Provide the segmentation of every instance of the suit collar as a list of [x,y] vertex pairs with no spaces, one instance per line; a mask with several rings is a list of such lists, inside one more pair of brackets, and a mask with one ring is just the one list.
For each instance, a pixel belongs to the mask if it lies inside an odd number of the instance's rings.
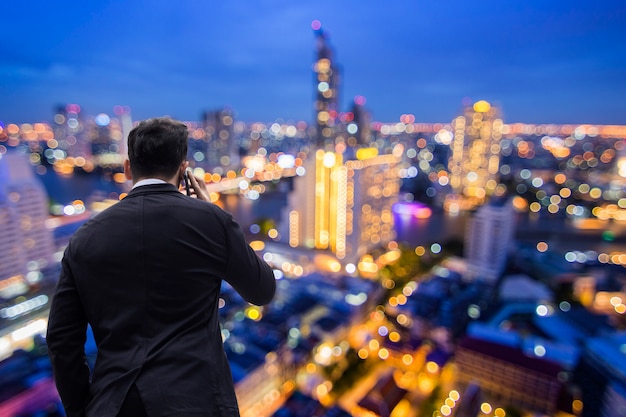
[[174,185],[167,183],[163,183],[159,184],[142,185],[134,188],[128,193],[127,197],[131,197],[137,195],[157,193],[171,192],[180,193],[180,192]]

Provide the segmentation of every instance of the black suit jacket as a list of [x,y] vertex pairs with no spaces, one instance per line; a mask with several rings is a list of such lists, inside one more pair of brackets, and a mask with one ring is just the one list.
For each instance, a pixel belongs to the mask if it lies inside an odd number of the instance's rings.
[[[120,202],[96,216],[76,232],[65,251],[61,273],[49,316],[47,341],[57,387],[69,417],[80,416],[112,417],[116,415],[130,387],[136,383],[149,416],[239,416],[231,372],[224,352],[218,318],[218,301],[222,280],[226,280],[248,302],[259,305],[270,303],[275,291],[275,280],[271,268],[257,256],[244,239],[243,232],[232,216],[215,205],[185,196],[169,183],[136,187]],[[87,324],[92,326],[98,351],[91,381],[85,358],[84,346]]]

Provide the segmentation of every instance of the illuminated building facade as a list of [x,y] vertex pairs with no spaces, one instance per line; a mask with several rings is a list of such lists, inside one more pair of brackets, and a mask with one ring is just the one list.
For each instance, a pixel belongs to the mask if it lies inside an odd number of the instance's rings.
[[503,130],[503,121],[498,115],[498,110],[482,99],[471,106],[464,108],[463,113],[452,121],[453,137],[451,145],[451,156],[448,163],[448,168],[450,175],[450,185],[453,191],[446,202],[446,210],[454,212],[461,210],[468,210],[483,204],[489,196],[493,194],[499,184],[500,142]]
[[211,169],[219,167],[226,168],[239,165],[239,160],[238,145],[235,134],[234,125],[235,125],[233,112],[228,107],[220,110],[205,112],[203,115],[203,126],[206,132],[206,150],[205,159],[197,165]]
[[79,105],[75,104],[69,104],[65,106],[58,106],[55,111],[52,127],[54,134],[54,138],[56,142],[54,147],[49,147],[52,149],[58,149],[66,153],[66,156],[75,158],[79,157],[90,159],[92,155],[92,151],[87,137],[84,131],[84,125],[79,116],[81,109]]
[[127,133],[119,119],[111,117],[105,113],[101,113],[94,118],[93,121],[89,121],[86,125],[87,134],[91,144],[94,164],[101,167],[111,167],[120,168],[124,160],[127,156],[127,150],[124,138]]
[[478,208],[468,222],[465,237],[465,257],[467,261],[466,278],[477,278],[491,282],[495,282],[504,270],[506,263],[510,246],[513,240],[514,224],[514,214],[512,205],[508,200],[496,199]]
[[465,336],[458,344],[455,354],[455,362],[458,368],[458,380],[462,385],[477,384],[485,394],[502,404],[509,404],[550,415],[557,411],[560,396],[563,389],[563,384],[559,379],[559,374],[564,370],[559,364],[541,358],[528,356],[518,348]]
[[328,39],[326,33],[322,30],[320,21],[315,21],[311,24],[316,34],[317,46],[317,59],[313,66],[315,77],[314,83],[315,91],[314,115],[316,127],[316,143],[319,148],[323,148],[328,144],[332,144],[336,131],[336,124],[338,123],[339,95],[340,76],[339,71],[333,59],[333,54],[331,49],[328,44]]
[[46,227],[45,222],[48,216],[48,200],[44,188],[34,176],[31,166],[26,156],[11,154],[5,154],[0,160],[0,227],[3,231],[0,235],[0,280],[27,273],[27,264],[32,261],[36,262],[35,268],[40,268],[49,263],[54,250],[52,234]]
[[295,179],[293,191],[290,196],[285,218],[289,244],[293,247],[301,246],[330,251],[340,259],[352,259],[366,253],[369,247],[386,243],[394,238],[392,207],[397,198],[400,182],[396,167],[399,161],[399,154],[378,155],[376,148],[364,148],[357,151],[357,159],[343,162],[343,154],[318,150],[313,158],[306,164],[307,175]]

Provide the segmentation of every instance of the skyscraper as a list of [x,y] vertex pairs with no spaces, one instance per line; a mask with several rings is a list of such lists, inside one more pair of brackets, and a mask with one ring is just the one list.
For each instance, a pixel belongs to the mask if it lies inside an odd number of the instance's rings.
[[353,105],[351,112],[347,113],[346,128],[347,132],[349,135],[347,142],[349,146],[368,147],[371,141],[371,130],[370,126],[371,120],[371,116],[365,107],[366,99],[362,96],[358,96],[354,98]]
[[0,158],[0,230],[0,280],[27,273],[27,264],[32,261],[35,267],[43,267],[50,261],[54,250],[52,234],[45,224],[48,214],[48,200],[45,190],[41,184],[35,177],[27,157],[22,155],[7,153]]
[[491,282],[495,282],[506,267],[507,256],[513,242],[514,222],[513,206],[509,200],[501,199],[492,199],[489,203],[479,207],[468,221],[465,237],[465,257],[467,261],[467,268],[466,277],[471,279],[478,278]]
[[448,211],[470,210],[484,203],[489,196],[493,194],[498,185],[499,175],[500,149],[500,141],[502,137],[503,121],[499,118],[498,109],[492,106],[487,101],[481,100],[463,109],[463,113],[452,121],[453,139],[451,146],[452,153],[448,163],[448,169],[450,173],[450,182],[453,192],[447,200],[445,206]]
[[396,152],[380,156],[375,148],[365,148],[358,151],[356,159],[343,162],[343,154],[328,151],[318,150],[313,158],[307,160],[305,176],[295,178],[293,192],[289,195],[283,223],[286,236],[290,245],[331,251],[340,259],[355,260],[373,246],[385,244],[394,238],[392,207],[397,198],[400,182],[397,170],[400,155]]
[[316,20],[312,23],[312,27],[315,32],[317,43],[316,60],[313,67],[315,75],[314,86],[315,95],[314,114],[316,129],[316,144],[318,148],[323,148],[328,144],[332,144],[336,130],[336,124],[338,123],[340,75],[336,64],[334,61],[333,53],[328,43],[328,36],[323,30],[320,22]]
[[235,136],[234,125],[234,116],[232,110],[228,108],[224,108],[219,110],[205,112],[203,115],[203,126],[206,132],[207,149],[204,161],[201,161],[200,166],[204,166],[208,169],[212,169],[218,167],[226,168],[239,165],[239,147]]

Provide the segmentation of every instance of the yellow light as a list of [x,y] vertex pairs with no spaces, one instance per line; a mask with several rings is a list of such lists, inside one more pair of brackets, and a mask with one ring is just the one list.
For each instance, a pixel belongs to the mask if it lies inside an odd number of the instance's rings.
[[385,348],[381,348],[378,353],[379,358],[383,360],[384,360],[388,359],[389,355],[389,351]]
[[478,100],[473,106],[474,111],[478,113],[484,113],[488,112],[491,108],[491,104],[484,100]]
[[255,321],[259,320],[261,317],[260,311],[256,308],[255,307],[251,307],[247,309],[246,314],[248,318]]
[[425,253],[425,248],[423,246],[419,246],[415,248],[415,251],[416,255],[421,256],[423,256]]
[[362,348],[358,351],[358,354],[359,358],[363,359],[367,359],[369,355],[368,349]]
[[454,390],[452,390],[451,392],[450,390],[449,396],[452,400],[456,402],[457,401],[460,399],[460,395],[458,391]]
[[330,261],[328,266],[332,273],[333,272],[337,272],[341,271],[342,268],[340,262],[339,262],[335,260],[334,261]]
[[316,390],[316,394],[320,397],[324,396],[328,394],[328,389],[325,384],[321,384],[317,386]]
[[413,362],[413,357],[409,354],[404,354],[402,358],[402,362],[406,365],[408,366],[412,364]]
[[379,342],[375,339],[373,339],[369,341],[368,345],[370,350],[374,350],[374,351],[379,349]]
[[433,373],[437,372],[439,370],[439,366],[434,362],[430,361],[426,364],[426,368],[428,372]]
[[372,158],[378,156],[378,149],[376,148],[361,148],[363,149],[358,149],[356,153],[356,158],[359,160],[364,160]]
[[567,178],[564,174],[560,173],[559,173],[555,175],[555,182],[558,184],[563,184],[567,179]]
[[494,415],[497,417],[505,417],[506,415],[506,413],[504,409],[500,408],[496,408],[494,411]]
[[601,197],[602,196],[602,192],[601,189],[596,187],[590,190],[589,194],[592,198],[597,199]]
[[388,335],[390,341],[395,343],[399,342],[401,338],[399,333],[395,331],[393,331],[389,333],[389,337]]
[[335,165],[336,161],[336,157],[334,153],[330,152],[326,152],[323,157],[323,163],[324,167],[328,168],[332,168]]
[[408,317],[407,316],[403,314],[400,314],[397,316],[397,320],[399,324],[403,325],[407,325],[409,321]]
[[125,182],[126,180],[124,173],[115,173],[113,176],[114,181],[121,184]]
[[252,249],[256,251],[260,251],[264,249],[265,248],[265,244],[263,241],[257,240],[255,241],[253,241],[249,244]]
[[275,229],[270,229],[268,232],[268,236],[273,239],[277,238],[278,236],[278,231]]
[[582,401],[577,399],[572,402],[572,407],[573,411],[577,412],[581,412],[583,408],[583,403]]
[[481,411],[486,414],[490,413],[492,410],[492,406],[488,403],[484,402],[486,403],[482,403],[480,409],[481,407]]

